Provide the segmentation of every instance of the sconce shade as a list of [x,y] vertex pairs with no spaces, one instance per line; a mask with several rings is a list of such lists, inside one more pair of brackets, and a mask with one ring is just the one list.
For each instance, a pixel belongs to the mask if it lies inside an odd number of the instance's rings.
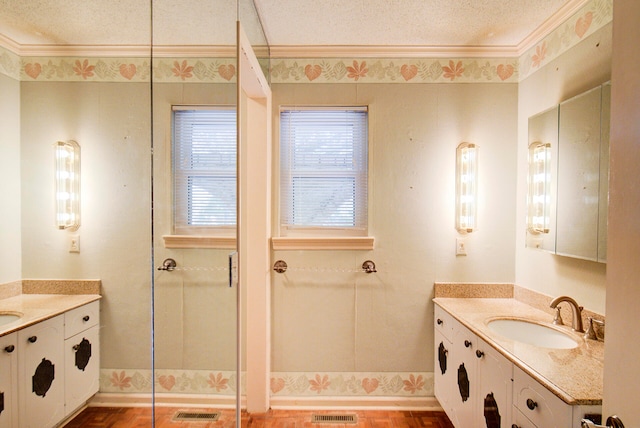
[[550,170],[551,146],[547,143],[535,142],[529,145],[528,154],[528,182],[527,205],[527,227],[529,232],[533,234],[549,233],[550,213],[550,198],[551,177]]
[[71,140],[64,142],[60,141],[54,144],[55,156],[55,183],[56,223],[59,229],[64,229],[77,230],[80,225],[80,145],[76,142]]
[[477,180],[478,158],[478,149],[475,144],[467,143],[461,143],[456,150],[456,229],[461,233],[469,233],[474,231],[477,227]]

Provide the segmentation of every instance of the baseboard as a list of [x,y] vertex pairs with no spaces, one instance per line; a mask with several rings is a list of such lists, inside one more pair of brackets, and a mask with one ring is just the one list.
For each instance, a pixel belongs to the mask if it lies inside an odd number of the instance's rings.
[[[438,411],[443,410],[435,397],[294,397],[279,396],[270,398],[270,407],[275,410],[307,410],[338,409],[343,410],[347,409],[356,410],[391,410]],[[231,408],[235,408],[235,399],[231,397],[190,394],[156,394],[155,405],[165,407]],[[152,394],[145,394],[97,393],[88,403],[88,407],[152,407]],[[244,398],[241,407],[245,407]]]
[[294,397],[278,396],[271,398],[270,405],[271,409],[306,410],[339,409],[364,410],[398,410],[433,411],[444,411],[435,397],[421,397],[417,398],[411,397]]
[[[235,398],[231,397],[191,394],[166,394],[156,394],[155,401],[155,406],[166,407],[188,407],[211,408],[235,408]],[[144,393],[135,394],[103,393],[97,393],[88,403],[88,407],[152,407],[152,395]],[[244,398],[242,404],[244,406]]]

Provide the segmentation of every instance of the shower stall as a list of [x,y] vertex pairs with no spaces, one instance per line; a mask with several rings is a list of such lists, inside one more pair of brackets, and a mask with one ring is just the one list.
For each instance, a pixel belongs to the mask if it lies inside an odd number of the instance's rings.
[[[105,404],[181,405],[191,407],[239,409],[244,405],[260,407],[266,399],[266,362],[247,364],[245,347],[259,346],[264,356],[267,333],[255,331],[268,314],[268,267],[269,189],[263,175],[269,173],[270,88],[267,81],[268,47],[252,0],[216,0],[109,2],[97,0],[43,0],[36,2],[0,2],[0,78],[19,89],[20,165],[22,272],[22,279],[101,279],[101,337],[100,392],[94,399]],[[176,228],[176,161],[174,124],[176,112],[212,108],[222,108],[233,112],[226,126],[233,143],[224,198],[234,204],[233,218],[218,235],[201,231],[198,223],[187,217],[187,228]],[[56,229],[53,219],[53,143],[76,140],[82,149],[81,227],[73,232]],[[187,198],[212,199],[210,186],[187,191]],[[260,294],[247,300],[247,282]],[[257,221],[246,214],[261,204]],[[69,252],[69,241],[81,244],[78,252]],[[258,336],[247,341],[247,333]]]

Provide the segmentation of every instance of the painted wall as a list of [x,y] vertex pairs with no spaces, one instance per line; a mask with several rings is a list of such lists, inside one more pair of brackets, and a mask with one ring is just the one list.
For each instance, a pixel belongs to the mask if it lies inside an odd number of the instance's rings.
[[[235,289],[228,288],[227,257],[229,250],[165,249],[162,236],[172,233],[171,152],[171,104],[235,104],[235,84],[158,84],[154,86],[154,204],[153,208],[155,251],[152,255],[151,218],[151,131],[150,86],[146,83],[22,82],[22,145],[23,195],[22,204],[23,278],[102,279],[101,322],[101,389],[113,392],[151,392],[151,296],[155,297],[155,367],[174,380],[159,385],[167,391],[186,387],[173,381],[183,373],[188,373],[189,392],[208,392],[207,374],[200,376],[200,371],[213,368],[231,372],[235,371]],[[82,152],[82,221],[78,232],[58,230],[54,223],[53,174],[53,142],[72,138],[80,143]],[[155,268],[167,257],[175,258],[182,271],[158,272]],[[81,251],[77,254],[67,252],[71,235],[79,235]],[[155,287],[152,291],[151,275],[155,275]],[[20,164],[18,147],[15,164]]]
[[[515,275],[515,195],[517,119],[517,84],[273,84],[274,147],[278,146],[278,108],[283,105],[368,105],[370,109],[369,182],[369,234],[375,238],[375,249],[371,251],[275,251],[273,260],[284,259],[291,268],[284,274],[274,274],[272,289],[272,393],[285,395],[310,393],[336,395],[352,374],[364,382],[377,382],[381,390],[394,371],[428,377],[429,381],[412,393],[431,396],[430,376],[433,370],[432,299],[434,281],[513,282]],[[454,226],[455,153],[457,145],[465,140],[479,145],[479,230],[467,236],[468,256],[455,256],[457,231]],[[375,261],[378,272],[374,274],[343,272],[358,269],[367,258]],[[311,380],[302,391],[301,375]]]
[[0,158],[0,194],[2,198],[0,205],[0,258],[3,262],[4,267],[0,270],[0,284],[21,280],[21,238],[20,234],[21,220],[21,196],[20,173],[20,82],[6,75],[0,74],[0,135],[0,147],[2,151]]
[[[150,367],[151,290],[150,285],[151,250],[150,223],[150,101],[148,84],[130,83],[23,82],[21,91],[22,147],[22,215],[23,279],[102,279],[101,324],[101,367]],[[57,140],[76,140],[81,146],[82,195],[81,226],[77,232],[58,230],[54,222],[53,145]],[[80,236],[80,253],[68,253],[70,235]]]
[[517,195],[516,272],[515,283],[551,296],[562,295],[569,295],[576,299],[580,305],[599,313],[605,313],[605,293],[606,265],[598,263],[554,255],[538,250],[525,248],[527,175],[528,118],[578,94],[609,80],[611,75],[612,28],[610,23],[571,49],[549,63],[520,83],[518,87],[518,152]]
[[172,124],[172,105],[201,105],[205,104],[236,105],[236,86],[231,84],[154,84],[154,237],[156,265],[160,266],[165,258],[173,258],[181,270],[173,272],[160,272],[156,274],[155,290],[156,336],[156,368],[167,371],[167,375],[176,375],[176,369],[188,370],[192,376],[196,370],[216,369],[231,372],[235,370],[235,347],[236,289],[228,287],[228,254],[233,250],[213,249],[165,249],[163,235],[171,235],[173,226],[171,158]]

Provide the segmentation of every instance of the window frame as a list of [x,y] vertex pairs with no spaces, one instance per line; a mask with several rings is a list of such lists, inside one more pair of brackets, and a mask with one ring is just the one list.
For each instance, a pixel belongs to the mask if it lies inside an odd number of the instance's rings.
[[[204,226],[188,225],[186,219],[188,217],[186,201],[179,202],[177,175],[177,156],[176,152],[178,148],[176,142],[176,112],[183,111],[227,111],[236,113],[233,128],[236,133],[233,139],[236,149],[233,159],[237,159],[237,114],[235,105],[172,105],[171,114],[171,140],[170,144],[171,174],[171,185],[172,195],[171,199],[172,217],[172,235],[165,236],[165,246],[177,248],[212,247],[228,248],[233,244],[235,248],[235,241],[237,221],[232,225],[208,225]],[[237,161],[235,163],[233,173],[233,190],[237,190]],[[182,195],[182,199],[188,199],[186,193]],[[211,237],[221,237],[217,240]],[[198,177],[203,175],[194,174]]]
[[[279,132],[278,141],[279,153],[278,190],[279,198],[277,218],[278,236],[272,239],[274,249],[373,249],[373,238],[368,236],[369,230],[370,180],[369,168],[371,152],[370,147],[370,134],[371,112],[370,105],[357,105],[281,105],[279,111]],[[289,212],[285,187],[287,183],[292,187],[291,169],[283,164],[283,151],[288,147],[283,147],[283,126],[282,113],[289,111],[356,111],[365,112],[366,116],[363,130],[364,144],[359,150],[365,151],[359,160],[364,166],[363,177],[356,178],[356,198],[354,212],[356,216],[362,215],[364,221],[353,226],[309,226],[288,224],[285,220],[285,216],[293,217]],[[346,172],[341,175],[335,172],[327,175],[348,176],[357,176],[358,172]],[[363,210],[364,214],[357,213],[358,210]]]

